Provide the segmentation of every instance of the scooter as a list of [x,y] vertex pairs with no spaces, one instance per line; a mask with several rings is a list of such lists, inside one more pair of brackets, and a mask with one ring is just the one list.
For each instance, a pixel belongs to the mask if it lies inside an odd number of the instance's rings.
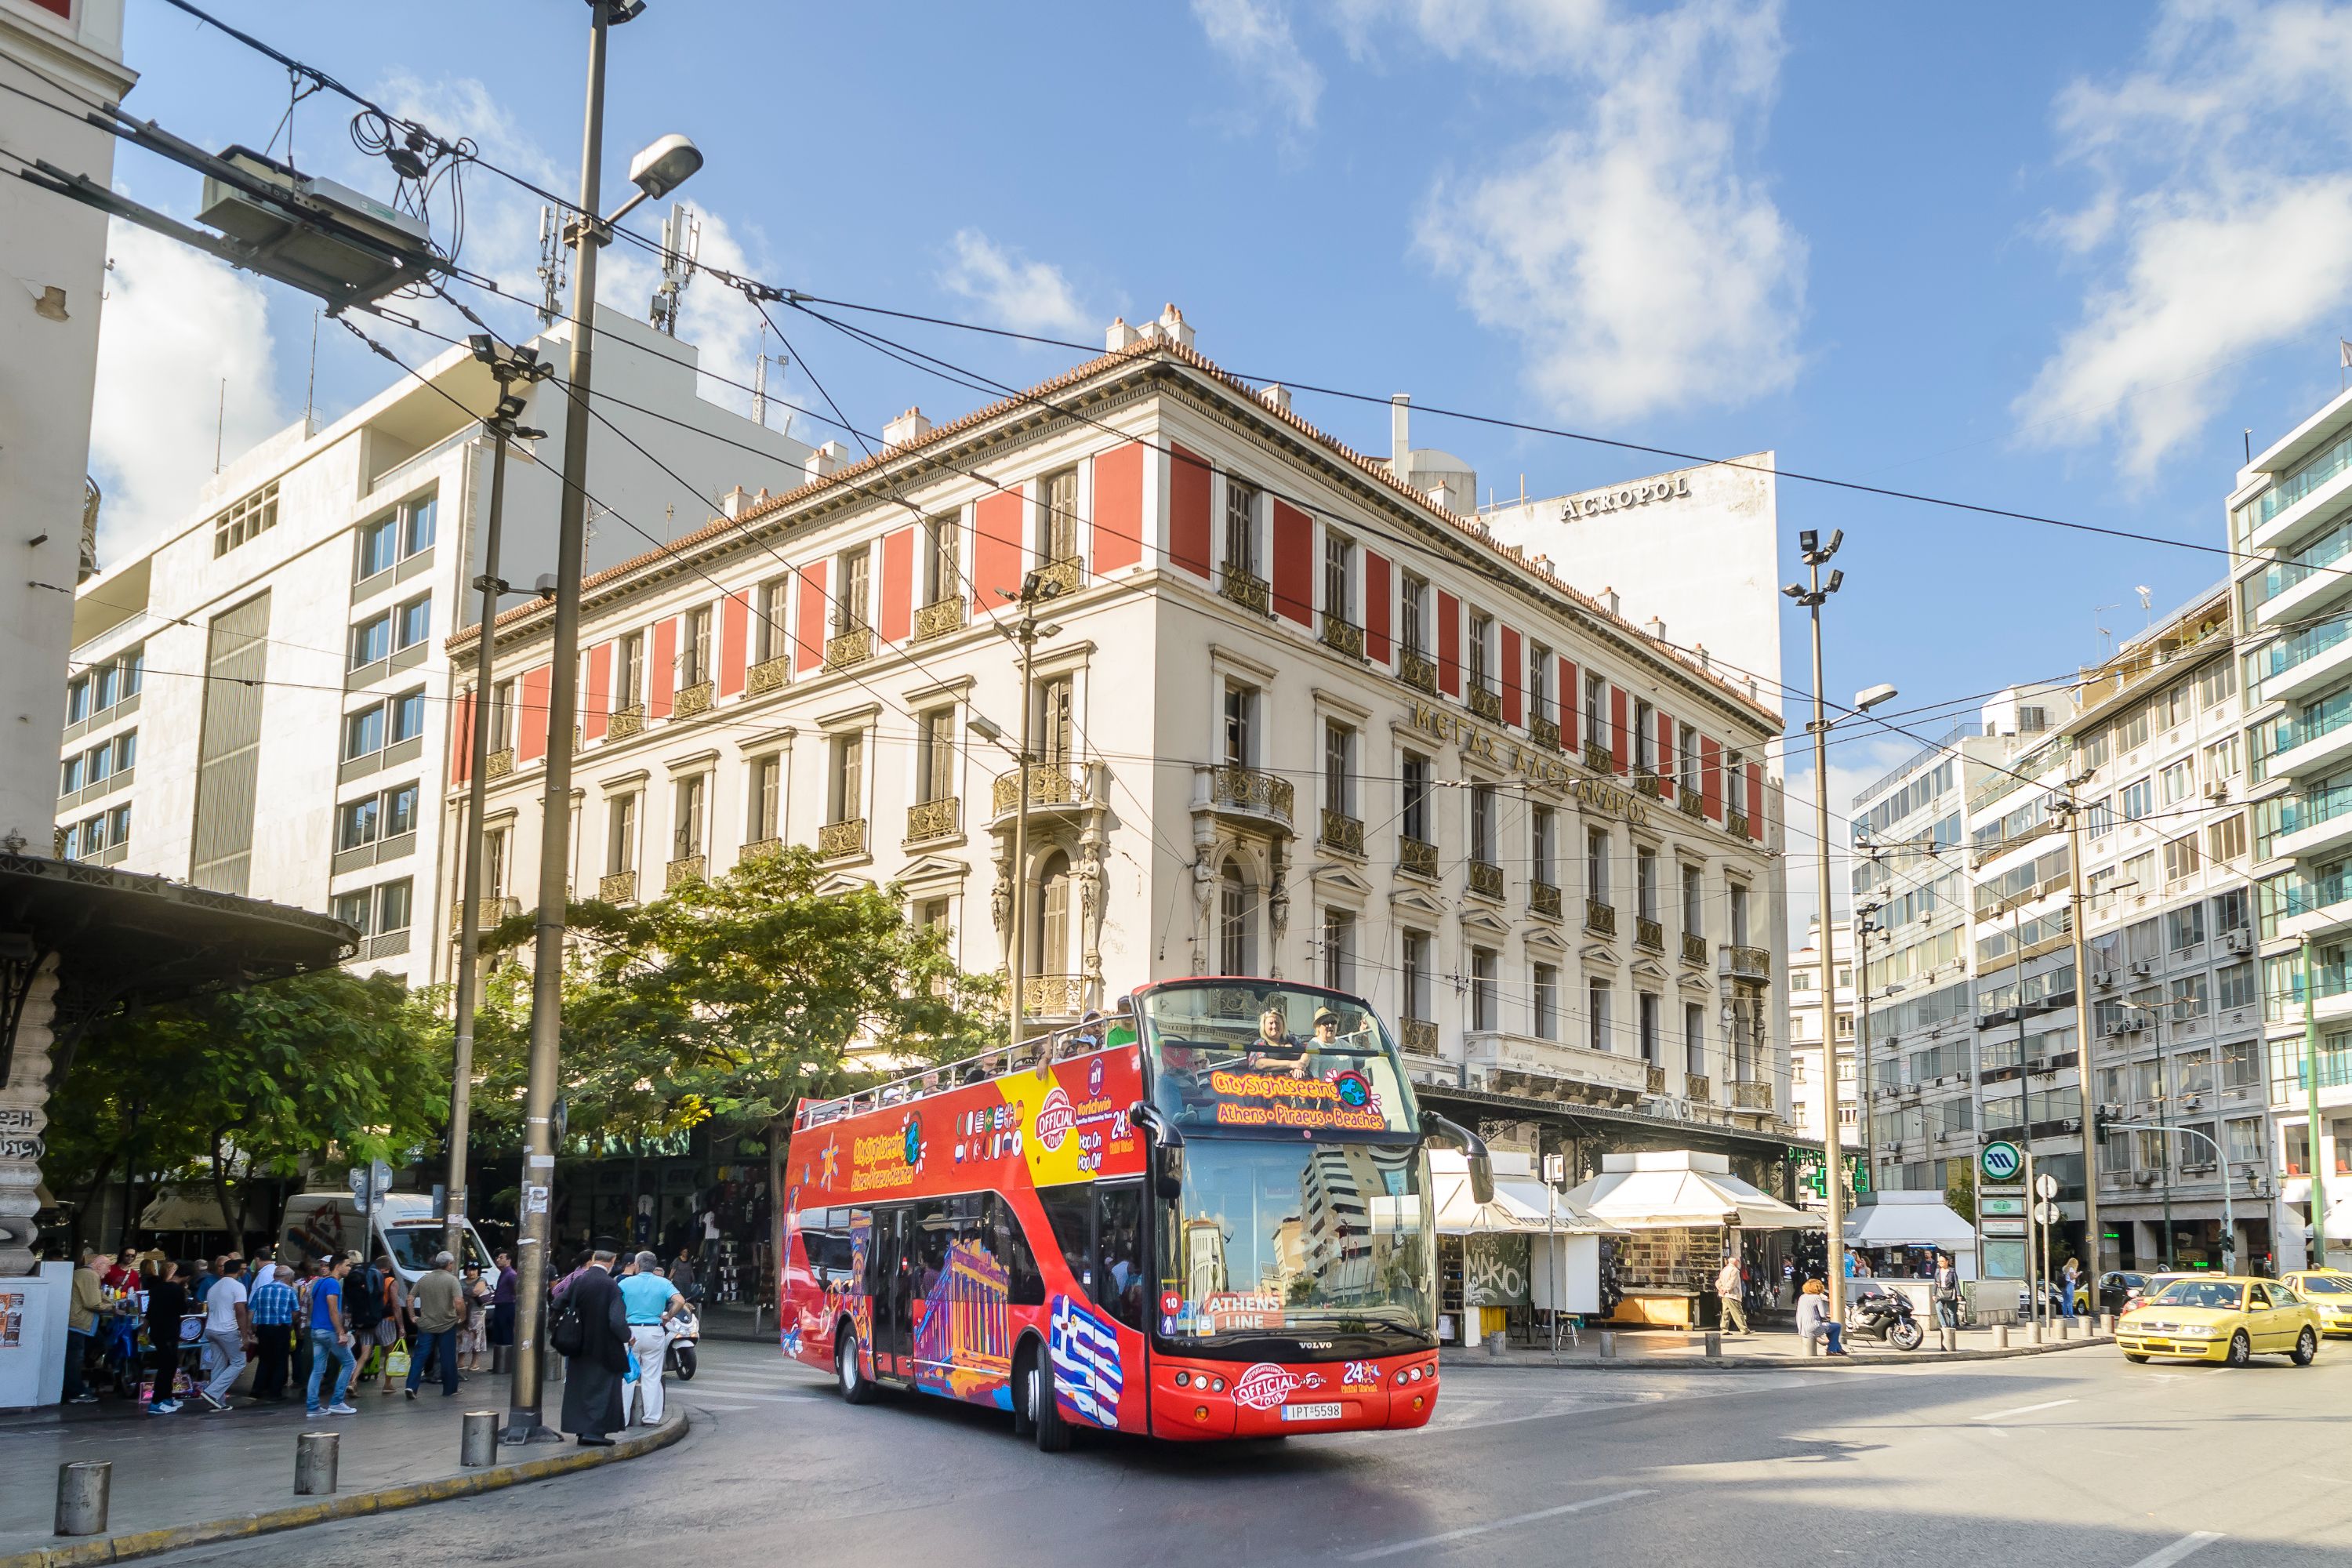
[[683,1381],[692,1381],[698,1368],[698,1316],[690,1310],[669,1320],[669,1336],[665,1356],[665,1375]]
[[1924,1340],[1924,1331],[1916,1321],[1908,1297],[1894,1289],[1865,1288],[1857,1292],[1848,1303],[1845,1330],[1848,1336],[1876,1338],[1906,1352],[1917,1349]]

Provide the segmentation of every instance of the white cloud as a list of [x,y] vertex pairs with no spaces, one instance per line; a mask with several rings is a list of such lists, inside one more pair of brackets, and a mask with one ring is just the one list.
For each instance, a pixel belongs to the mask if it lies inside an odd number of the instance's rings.
[[2143,479],[2213,416],[2240,362],[2261,350],[2324,333],[2352,301],[2352,163],[2342,149],[2352,130],[2352,101],[2341,86],[2352,72],[2352,10],[2304,2],[2262,6],[2202,0],[2174,0],[2154,23],[2138,68],[2113,85],[2073,82],[2054,105],[2061,158],[2087,171],[2092,188],[2080,208],[2047,219],[2044,235],[2086,268],[2083,313],[2013,406],[2027,438],[2047,445],[2084,445],[2112,437],[2119,470]]
[[1093,318],[1080,306],[1061,269],[1048,263],[1028,260],[1004,249],[977,229],[963,229],[953,236],[953,259],[939,277],[941,286],[979,304],[988,321],[1009,330],[1044,334],[1081,332],[1089,325]]
[[1777,86],[1782,47],[1778,5],[1698,0],[1657,15],[1620,16],[1598,1],[1554,5],[1433,0],[1396,6],[1349,0],[1344,23],[1360,53],[1374,47],[1373,24],[1399,12],[1424,46],[1483,68],[1561,75],[1582,106],[1572,121],[1520,151],[1495,173],[1439,183],[1417,230],[1420,247],[1482,324],[1520,339],[1529,384],[1563,413],[1617,419],[1698,404],[1735,404],[1790,384],[1797,371],[1807,247],[1759,181],[1742,170],[1741,146],[1762,122]]
[[263,289],[252,278],[160,235],[117,220],[110,224],[109,250],[112,264],[100,327],[92,414],[91,464],[106,496],[100,512],[100,560],[114,561],[151,546],[190,514],[215,469],[216,446],[229,459],[289,423],[276,395],[274,350]]
[[1192,0],[1192,9],[1210,45],[1246,78],[1258,82],[1292,127],[1300,131],[1312,130],[1323,85],[1322,74],[1303,54],[1292,31],[1288,16],[1274,0]]

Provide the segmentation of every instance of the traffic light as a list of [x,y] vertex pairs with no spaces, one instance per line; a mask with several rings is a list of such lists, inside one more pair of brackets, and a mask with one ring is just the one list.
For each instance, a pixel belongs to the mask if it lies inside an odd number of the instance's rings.
[[2095,1142],[2104,1147],[2108,1142],[2110,1122],[2121,1120],[2120,1107],[2111,1103],[2100,1102],[2094,1106],[2094,1121]]

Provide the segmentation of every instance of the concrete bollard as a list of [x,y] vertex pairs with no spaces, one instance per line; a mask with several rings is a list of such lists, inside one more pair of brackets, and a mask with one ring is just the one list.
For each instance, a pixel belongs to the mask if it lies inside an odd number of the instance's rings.
[[2004,1350],[2010,1348],[2010,1325],[2004,1323],[1993,1325],[1993,1332],[1994,1349]]
[[81,1536],[100,1534],[106,1531],[110,1494],[111,1460],[69,1461],[59,1466],[53,1532],[60,1536]]
[[1704,1354],[1706,1359],[1713,1360],[1720,1359],[1722,1352],[1721,1336],[1719,1331],[1709,1331],[1705,1334],[1704,1346]]
[[542,1353],[540,1358],[540,1375],[543,1384],[560,1384],[564,1380],[566,1364],[565,1358],[550,1351]]
[[1822,1357],[1825,1353],[1822,1339],[1813,1336],[1806,1336],[1803,1341],[1805,1356],[1810,1359]]
[[2062,1320],[2060,1326],[2059,1336],[2062,1341],[2070,1341],[2074,1338],[2075,1324],[2074,1320]]
[[1612,1331],[1602,1330],[1599,1336],[1599,1354],[1603,1359],[1614,1359],[1616,1355],[1616,1335]]
[[340,1434],[332,1431],[312,1431],[298,1434],[294,1490],[297,1495],[331,1495],[337,1490]]
[[498,1435],[502,1413],[488,1410],[465,1412],[462,1427],[460,1462],[461,1468],[486,1468],[496,1464],[498,1456]]
[[2038,1345],[2043,1342],[2044,1333],[2042,1322],[2037,1318],[2032,1322],[2028,1342],[2034,1345]]
[[2116,1314],[2112,1312],[2103,1312],[2100,1317],[2100,1330],[2105,1336],[2112,1337],[2116,1331]]
[[512,1372],[512,1347],[509,1345],[498,1345],[491,1348],[492,1361],[491,1372],[493,1375],[507,1375]]

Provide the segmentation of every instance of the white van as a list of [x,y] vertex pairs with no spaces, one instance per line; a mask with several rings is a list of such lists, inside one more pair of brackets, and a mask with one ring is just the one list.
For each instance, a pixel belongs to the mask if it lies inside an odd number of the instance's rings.
[[[289,1199],[275,1251],[277,1261],[298,1266],[307,1259],[358,1251],[371,1263],[379,1254],[388,1254],[404,1281],[413,1285],[445,1246],[446,1224],[433,1214],[433,1199],[423,1194],[386,1194],[378,1204],[371,1226],[363,1223],[355,1199],[347,1193],[322,1192],[299,1194]],[[478,1262],[488,1275],[492,1271],[490,1256],[470,1222],[464,1226],[465,1250],[458,1262]]]

